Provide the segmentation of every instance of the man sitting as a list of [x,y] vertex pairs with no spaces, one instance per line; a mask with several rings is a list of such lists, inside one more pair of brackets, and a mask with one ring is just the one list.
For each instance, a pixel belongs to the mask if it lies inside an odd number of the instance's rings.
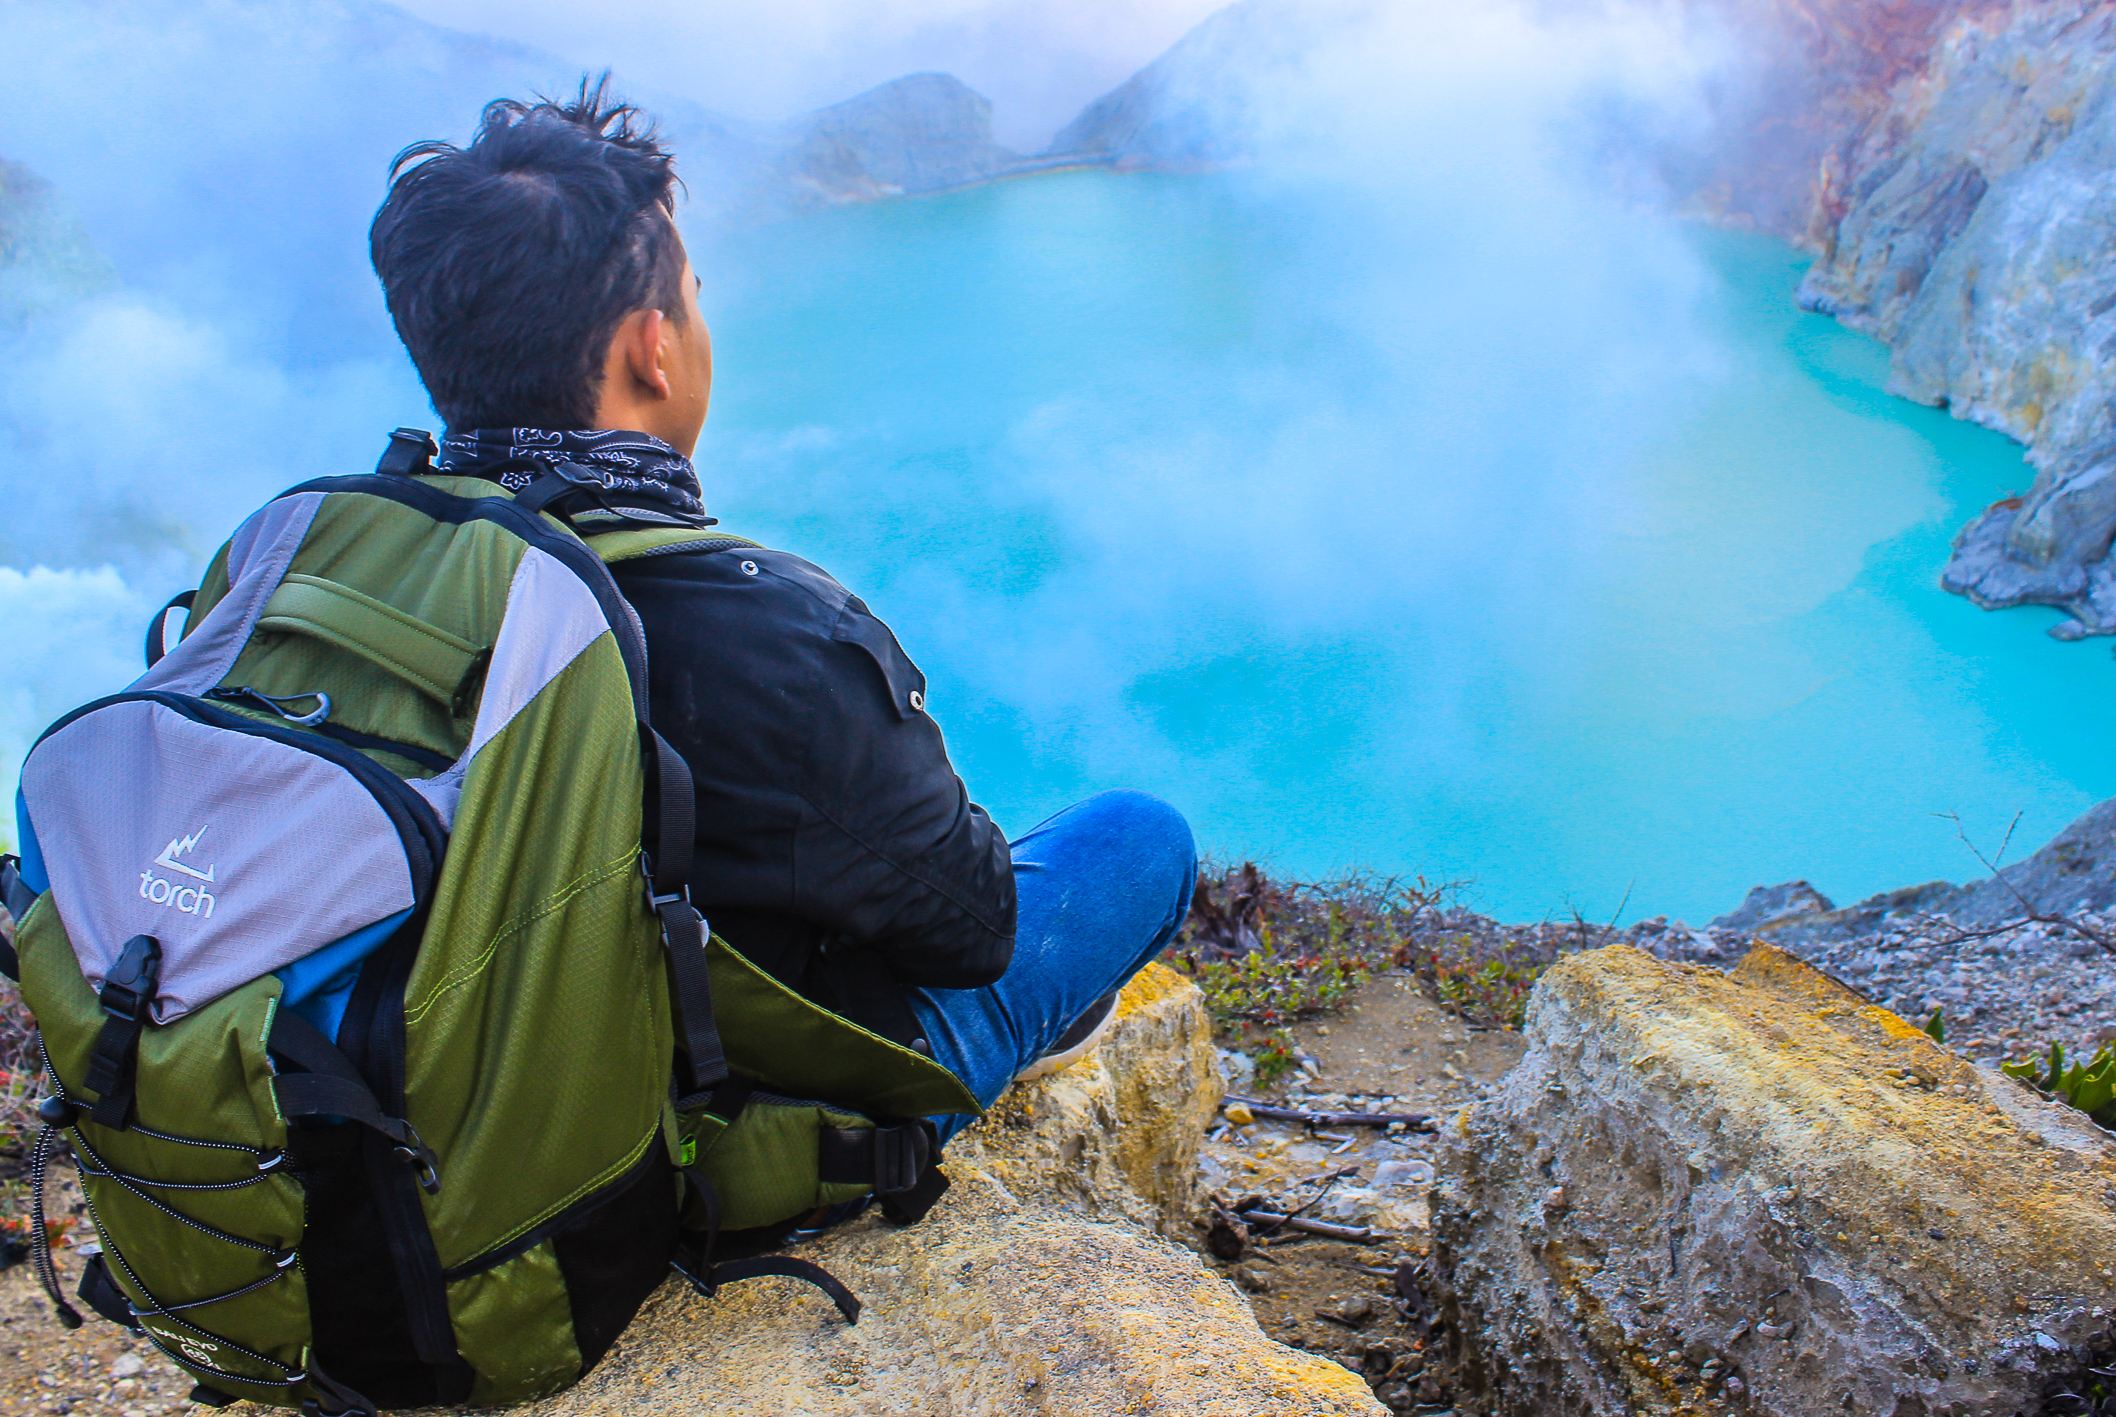
[[[698,833],[692,896],[717,933],[752,961],[820,1004],[942,1062],[987,1106],[1021,1073],[1059,1065],[1086,1050],[1124,981],[1162,951],[1184,918],[1196,868],[1192,834],[1176,810],[1139,792],[1109,791],[1059,813],[1010,845],[953,771],[920,674],[886,625],[824,571],[797,556],[735,540],[618,563],[614,575],[646,631],[652,720],[689,763],[696,784]],[[427,142],[405,151],[371,231],[372,259],[397,328],[447,429],[436,468],[519,490],[558,463],[588,467],[604,480],[551,510],[614,512],[639,525],[710,527],[691,455],[708,412],[713,356],[685,246],[673,221],[674,162],[634,111],[585,83],[576,102],[492,103],[469,147]],[[935,1118],[944,1140],[970,1118]]]

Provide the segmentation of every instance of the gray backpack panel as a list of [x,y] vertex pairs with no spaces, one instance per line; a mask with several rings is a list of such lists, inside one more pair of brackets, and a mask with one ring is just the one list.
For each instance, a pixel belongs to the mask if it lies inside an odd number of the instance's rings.
[[163,960],[152,1018],[163,1025],[239,987],[414,904],[414,884],[399,831],[372,793],[340,765],[280,741],[198,722],[159,702],[134,698],[89,711],[42,739],[23,767],[23,797],[82,973],[97,990],[128,940],[143,934],[160,940]]

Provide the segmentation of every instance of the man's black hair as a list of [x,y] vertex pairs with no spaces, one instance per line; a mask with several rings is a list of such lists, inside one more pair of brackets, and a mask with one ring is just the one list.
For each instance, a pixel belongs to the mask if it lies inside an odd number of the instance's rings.
[[588,428],[592,425],[608,343],[626,314],[651,306],[680,323],[687,311],[681,287],[684,258],[673,218],[673,160],[636,108],[608,99],[608,75],[583,83],[573,102],[498,100],[488,105],[468,148],[434,140],[408,147],[392,162],[390,191],[370,230],[371,257],[393,319],[439,415],[453,431],[487,427]]

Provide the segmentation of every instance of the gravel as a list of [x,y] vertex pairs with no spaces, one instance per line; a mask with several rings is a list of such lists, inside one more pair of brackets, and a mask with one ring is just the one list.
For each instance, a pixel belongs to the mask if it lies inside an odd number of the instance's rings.
[[[1879,1004],[1920,1025],[1940,1010],[1948,1044],[1985,1063],[2043,1050],[2053,1041],[2086,1055],[2116,1035],[2116,956],[2074,927],[2037,921],[1967,929],[1946,915],[1916,915],[1845,933],[1782,927],[1759,936],[1719,929],[1693,930],[1679,923],[1649,922],[1634,928],[1632,942],[1664,958],[1727,967],[1759,938],[1788,950]],[[2083,912],[2067,918],[2087,930],[2116,940],[2116,913]]]

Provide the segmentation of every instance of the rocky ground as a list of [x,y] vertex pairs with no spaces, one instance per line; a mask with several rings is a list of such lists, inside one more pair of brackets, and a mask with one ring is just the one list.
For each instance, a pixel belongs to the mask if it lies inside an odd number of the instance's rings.
[[[1813,965],[1899,1015],[1923,1025],[1938,1009],[1949,1045],[1983,1063],[2011,1060],[2044,1050],[2053,1041],[2082,1056],[2116,1037],[2116,956],[2075,927],[2028,922],[1985,935],[1941,921],[1908,920],[1840,938],[1779,940]],[[1676,926],[1657,935],[1643,931],[1635,941],[1664,958],[1725,965],[1737,960],[1751,937],[1724,931],[1691,932]],[[2088,914],[2077,918],[2079,926],[2116,939],[2116,917]]]
[[[0,1417],[81,1413],[85,1417],[156,1417],[185,1410],[193,1381],[143,1341],[90,1315],[82,1330],[67,1331],[56,1321],[28,1263],[15,1263],[0,1274],[0,1385]],[[49,1197],[50,1212],[67,1222],[65,1239],[85,1238],[87,1231],[77,1222],[83,1208],[70,1168],[61,1171]],[[69,1294],[78,1283],[83,1257],[63,1241],[54,1251]]]
[[[1492,1097],[1526,1046],[1508,1026],[1534,977],[1561,957],[1624,943],[1666,960],[1731,968],[1760,939],[1780,945],[1868,999],[1919,1025],[1941,1011],[1949,1050],[1986,1068],[2061,1041],[2072,1052],[2116,1036],[2116,900],[2116,804],[2096,809],[2041,852],[1981,883],[1914,887],[1839,908],[1802,881],[1755,890],[1739,908],[1700,927],[1659,917],[1616,929],[1579,920],[1511,926],[1419,896],[1402,909],[1365,905],[1359,970],[1342,957],[1298,947],[1314,968],[1357,981],[1328,997],[1281,987],[1272,1000],[1307,999],[1276,1032],[1295,1064],[1281,1075],[1259,1079],[1251,1059],[1225,1047],[1218,1056],[1230,1097],[1211,1121],[1197,1163],[1199,1204],[1186,1224],[1132,1217],[1185,1243],[1245,1294],[1265,1335],[1354,1372],[1395,1413],[1478,1415],[1484,1408],[1439,1306],[1454,1275],[1437,1272],[1427,1205],[1448,1129],[1470,1104]],[[0,1413],[149,1417],[183,1408],[190,1381],[115,1329],[95,1321],[71,1334],[53,1322],[27,1265],[0,1271]],[[1111,1185],[1083,1176],[1079,1185],[1117,1192],[1120,1170],[1135,1190],[1178,1194],[1155,1155],[1130,1155],[1120,1139],[1110,1150]],[[964,1159],[1018,1187],[1055,1164],[1031,1145],[1011,1172],[981,1151]],[[1012,1129],[1040,1137],[1086,1124],[1056,1106],[1062,1087]],[[1367,1113],[1429,1120],[1376,1125],[1272,1119],[1271,1108],[1312,1113]],[[77,1198],[64,1181],[52,1207],[64,1225],[78,1210]],[[70,1287],[79,1256],[61,1247]]]

